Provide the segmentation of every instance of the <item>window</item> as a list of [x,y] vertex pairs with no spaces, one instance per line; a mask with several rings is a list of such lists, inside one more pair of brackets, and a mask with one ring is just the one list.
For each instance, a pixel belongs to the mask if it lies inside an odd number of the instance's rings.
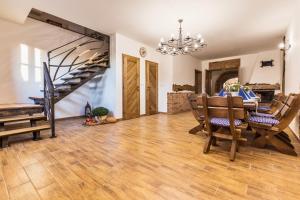
[[42,70],[41,55],[41,50],[37,48],[35,48],[34,51],[34,59],[35,61],[34,66],[35,82],[41,82],[42,80]]
[[27,82],[29,79],[29,58],[28,53],[29,49],[27,45],[23,44],[21,44],[20,47],[21,60],[20,69],[21,76],[23,80],[23,81]]

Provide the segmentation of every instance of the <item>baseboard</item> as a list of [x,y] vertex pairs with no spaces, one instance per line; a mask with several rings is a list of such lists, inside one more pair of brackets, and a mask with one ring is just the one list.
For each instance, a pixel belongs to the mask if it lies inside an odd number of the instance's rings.
[[78,119],[85,118],[85,116],[74,116],[72,117],[68,117],[55,119],[55,121],[62,121],[67,120]]

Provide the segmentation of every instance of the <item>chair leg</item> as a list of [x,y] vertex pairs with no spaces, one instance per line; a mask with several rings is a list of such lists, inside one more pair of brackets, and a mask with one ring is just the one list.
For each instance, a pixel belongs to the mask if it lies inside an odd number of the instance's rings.
[[264,135],[260,135],[253,141],[253,145],[256,147],[260,148],[264,148],[266,146],[267,142],[265,135],[263,134]]
[[208,153],[210,149],[210,147],[212,143],[212,142],[214,139],[214,137],[213,136],[209,136],[207,139],[207,140],[204,147],[203,153]]
[[190,130],[189,131],[190,134],[197,134],[195,133],[199,132],[203,130],[203,125],[199,124],[201,125],[199,125],[195,127]]
[[212,146],[217,146],[217,138],[215,136],[212,141]]
[[238,141],[237,140],[236,151],[239,152],[239,148],[240,142]]
[[233,161],[235,160],[236,153],[237,147],[237,140],[233,140],[232,143],[230,153],[230,160]]
[[269,139],[269,143],[274,147],[280,152],[286,154],[294,156],[297,156],[297,154],[294,149],[295,148],[293,148],[284,141],[283,142],[280,138],[276,137],[272,137]]

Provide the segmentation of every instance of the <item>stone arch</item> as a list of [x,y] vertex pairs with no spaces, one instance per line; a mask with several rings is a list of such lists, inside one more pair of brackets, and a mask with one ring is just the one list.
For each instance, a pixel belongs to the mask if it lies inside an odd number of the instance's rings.
[[238,78],[238,71],[229,71],[222,73],[218,78],[216,81],[215,91],[219,91],[223,88],[223,84],[228,80],[234,78]]

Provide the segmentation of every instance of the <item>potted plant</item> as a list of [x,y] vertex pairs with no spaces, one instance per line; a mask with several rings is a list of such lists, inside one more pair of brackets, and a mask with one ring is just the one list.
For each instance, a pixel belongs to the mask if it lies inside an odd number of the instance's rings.
[[96,119],[97,118],[99,117],[101,121],[104,121],[107,117],[108,112],[109,114],[109,110],[106,108],[102,107],[98,107],[94,109],[93,108],[92,114],[93,112],[93,117],[94,115]]
[[241,86],[240,83],[234,83],[229,86],[229,90],[233,97],[234,96],[238,96],[239,92]]

